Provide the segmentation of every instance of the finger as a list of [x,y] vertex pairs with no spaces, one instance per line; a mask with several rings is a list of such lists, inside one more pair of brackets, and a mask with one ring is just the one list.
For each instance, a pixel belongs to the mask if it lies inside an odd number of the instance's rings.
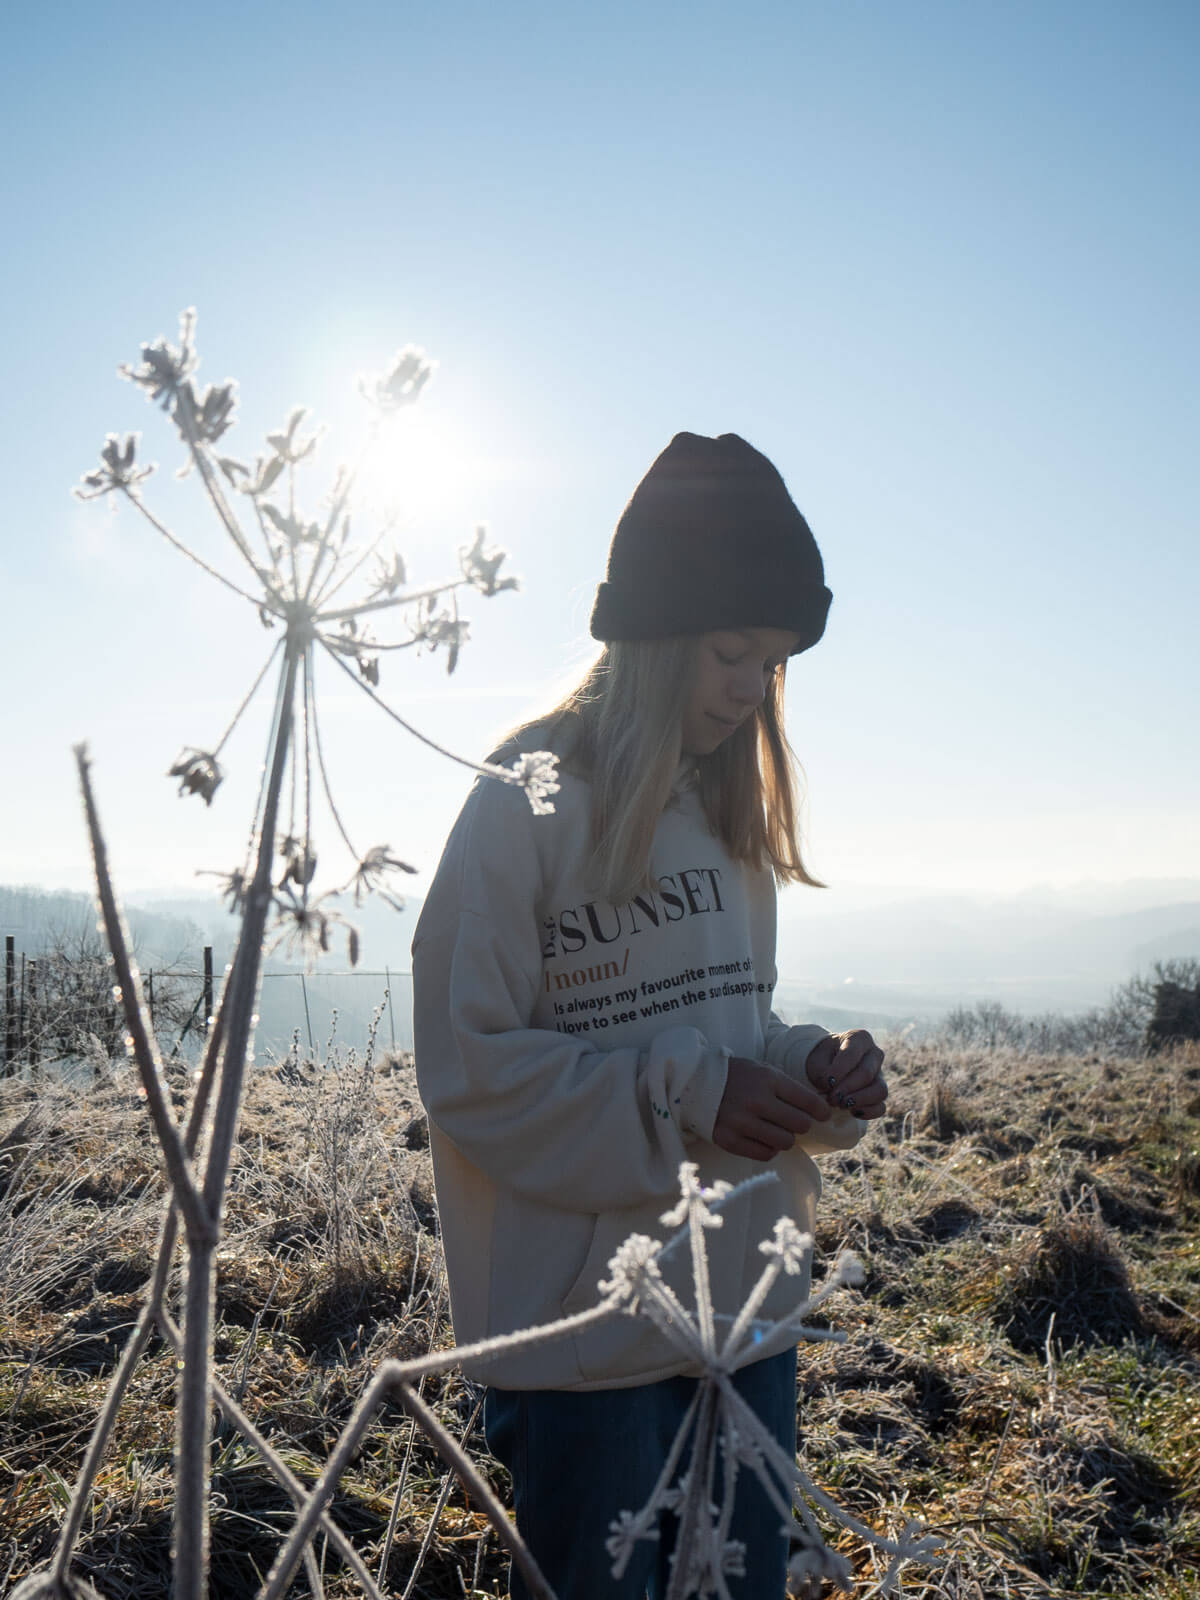
[[882,1117],[886,1111],[886,1101],[881,1101],[872,1105],[849,1108],[854,1116],[863,1120],[875,1120]]
[[887,1099],[889,1090],[886,1080],[880,1075],[864,1088],[846,1098],[855,1100],[858,1105],[881,1103]]
[[731,1154],[742,1156],[755,1161],[765,1162],[779,1153],[777,1149],[745,1135],[725,1130],[718,1131],[714,1130],[713,1141],[722,1149]]
[[844,1096],[845,1107],[859,1115],[866,1115],[868,1109],[875,1111],[881,1110],[886,1104],[888,1094],[887,1085],[880,1080],[855,1094]]
[[830,1071],[838,1073],[839,1083],[855,1071],[870,1052],[877,1049],[872,1035],[866,1030],[856,1029],[843,1034]]
[[[798,1133],[807,1132],[811,1124],[809,1120],[794,1112],[787,1113],[789,1121],[785,1122],[780,1115],[773,1111],[763,1115],[755,1115],[752,1111],[748,1111],[733,1123],[737,1133],[741,1138],[770,1147],[773,1154],[791,1148]],[[792,1126],[793,1121],[803,1122],[803,1126]]]
[[855,1067],[838,1082],[833,1094],[844,1096],[858,1095],[872,1084],[880,1081],[884,1060],[884,1053],[879,1047],[873,1045],[864,1055]]
[[[782,1073],[778,1073],[772,1086],[775,1099],[783,1106],[802,1113],[807,1119],[826,1120],[829,1113],[829,1105],[825,1096],[809,1084],[799,1082]],[[807,1124],[803,1127],[797,1126],[790,1120],[785,1124],[798,1132],[807,1131]],[[774,1107],[769,1114],[774,1115]]]
[[806,1072],[811,1082],[824,1085],[838,1048],[838,1041],[833,1035],[827,1035],[818,1040],[809,1052],[806,1061]]
[[855,1030],[841,1035],[832,1035],[818,1043],[809,1055],[808,1077],[825,1095],[834,1095],[843,1083],[855,1070],[868,1050],[875,1045],[871,1035],[864,1030]]

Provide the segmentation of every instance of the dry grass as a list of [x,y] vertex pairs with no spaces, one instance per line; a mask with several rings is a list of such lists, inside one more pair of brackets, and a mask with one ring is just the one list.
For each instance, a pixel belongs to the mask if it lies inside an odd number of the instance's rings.
[[[950,1541],[948,1567],[905,1578],[911,1600],[1078,1595],[1184,1600],[1200,1582],[1200,1049],[1146,1061],[1022,1057],[924,1047],[894,1053],[892,1110],[859,1151],[828,1160],[818,1243],[825,1254],[851,1244],[869,1264],[867,1285],[840,1298],[832,1314],[851,1342],[802,1349],[800,1433],[809,1468],[842,1502],[879,1525],[920,1514]],[[218,1284],[217,1369],[302,1480],[309,1481],[381,1357],[414,1355],[449,1340],[428,1160],[410,1126],[418,1108],[409,1062],[390,1062],[371,1072],[345,1053],[332,1071],[292,1062],[253,1074],[230,1193]],[[0,1083],[0,1591],[48,1555],[95,1411],[151,1265],[162,1183],[138,1094],[122,1077],[93,1088]],[[168,1592],[174,1361],[155,1344],[141,1366],[100,1478],[79,1561],[110,1598]],[[440,1462],[404,1418],[380,1416],[335,1501],[335,1515],[397,1595],[409,1580],[444,1478]],[[219,1427],[214,1459],[213,1596],[241,1600],[269,1565],[289,1508],[268,1474],[232,1434]],[[503,1567],[483,1520],[452,1485],[413,1595],[504,1594]],[[453,1376],[425,1387],[439,1414],[461,1435],[477,1396]],[[354,1592],[330,1556],[324,1578],[331,1598]]]

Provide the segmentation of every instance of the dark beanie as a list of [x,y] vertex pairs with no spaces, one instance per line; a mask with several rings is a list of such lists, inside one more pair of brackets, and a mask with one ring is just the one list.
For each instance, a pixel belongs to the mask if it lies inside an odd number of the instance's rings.
[[821,556],[808,524],[791,499],[779,472],[765,456],[734,433],[711,438],[685,432],[676,435],[646,473],[619,519],[611,545],[605,582],[599,584],[590,624],[591,635],[603,641],[640,639],[753,627],[776,628],[800,633],[794,653],[810,648],[822,635],[832,594],[825,585]]

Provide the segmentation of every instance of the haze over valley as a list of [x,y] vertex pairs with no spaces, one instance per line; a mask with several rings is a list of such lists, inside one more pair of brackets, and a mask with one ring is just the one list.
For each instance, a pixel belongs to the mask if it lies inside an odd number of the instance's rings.
[[[968,891],[953,895],[855,885],[822,890],[790,889],[780,899],[777,1009],[790,1020],[814,1020],[834,1030],[858,1023],[880,1029],[935,1023],[956,1008],[992,1000],[1020,1013],[1073,1013],[1106,1003],[1113,988],[1164,959],[1200,957],[1200,879],[1176,878],[1029,888],[1009,896]],[[324,1045],[337,1009],[336,1038],[361,1047],[373,1010],[381,1006],[380,1044],[411,1047],[410,942],[422,901],[410,896],[401,913],[374,899],[345,913],[360,929],[362,950],[358,969],[351,974],[343,930],[335,930],[330,952],[311,974],[279,948],[265,961],[258,1057],[285,1053],[297,1028],[302,1048]],[[212,944],[217,981],[232,950],[235,923],[213,893],[185,889],[136,893],[128,898],[129,918],[143,972],[155,967],[200,973],[203,945]],[[17,954],[38,955],[52,934],[94,929],[92,905],[84,894],[0,888],[0,933],[12,934]]]

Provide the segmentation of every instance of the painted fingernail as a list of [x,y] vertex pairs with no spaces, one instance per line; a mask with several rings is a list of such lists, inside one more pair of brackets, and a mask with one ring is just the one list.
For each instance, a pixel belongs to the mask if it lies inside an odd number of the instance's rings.
[[854,1108],[856,1104],[855,1098],[852,1096],[845,1099],[844,1103],[847,1108]]
[[837,1080],[835,1075],[829,1074],[827,1081],[828,1087],[832,1089],[836,1086]]
[[844,1107],[848,1104],[847,1100],[845,1096],[840,1093],[836,1098],[839,1106]]

